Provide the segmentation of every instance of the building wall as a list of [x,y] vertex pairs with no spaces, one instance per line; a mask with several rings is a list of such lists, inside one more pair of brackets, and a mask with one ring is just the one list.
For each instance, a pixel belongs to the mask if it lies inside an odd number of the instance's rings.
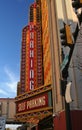
[[53,120],[54,124],[54,130],[61,130],[59,129],[63,130],[67,130],[66,127],[66,120],[65,111],[60,112]]
[[50,43],[50,37],[49,32],[50,34],[49,29],[48,14],[48,5],[46,0],[45,1],[41,0],[41,4],[42,18],[42,37],[43,51],[43,59],[44,73],[44,85],[50,84],[52,82],[51,79],[51,58]]
[[14,121],[14,117],[16,113],[15,106],[15,99],[9,98],[0,98],[0,116],[1,116],[5,117],[7,122],[9,121],[13,122],[11,121]]
[[[75,42],[73,38],[73,42],[75,45],[73,52],[73,57],[72,55],[71,61],[69,67],[69,73],[67,81],[70,82],[68,81],[72,81],[71,94],[71,98],[72,96],[73,102],[71,104],[71,109],[82,109],[82,100],[80,92],[81,92],[81,80],[79,82],[79,79],[81,79],[81,72],[81,68],[79,70],[79,62],[81,67],[81,51],[80,52],[81,46],[81,29],[80,27],[80,31],[77,37],[77,39]],[[70,25],[71,30],[72,34],[73,35],[75,31],[77,26],[79,23],[76,15],[72,6],[72,1],[70,0],[66,1],[68,0],[62,0],[60,5],[59,7],[60,0],[56,0],[56,6],[58,22],[58,28],[56,28],[60,31],[60,30],[63,26],[63,21],[66,24]],[[60,48],[63,48],[63,51],[65,55],[69,54],[69,47],[67,46],[63,46],[61,45],[60,36],[60,32],[59,32],[58,36],[59,40],[59,44]],[[62,61],[61,59],[61,63],[62,65]]]
[[81,130],[82,128],[82,122],[81,124],[82,116],[82,110],[74,110],[72,111],[71,112],[71,119],[72,129],[74,130],[78,130],[76,129]]
[[[50,30],[52,27],[52,30],[50,32],[51,36],[50,41],[51,39],[51,43],[53,46],[51,50],[53,55],[54,56],[52,56],[54,60],[52,63],[52,67],[53,71],[52,74],[53,74],[52,78],[55,77],[55,78],[52,83],[54,85],[53,90],[53,105],[54,123],[54,130],[58,130],[61,129],[65,130],[67,129],[66,112],[65,113],[63,103],[66,101],[62,102],[62,98],[60,92],[60,88],[61,86],[59,85],[60,81],[59,81],[62,77],[60,66],[62,62],[62,56],[61,51],[62,49],[60,48],[63,48],[64,54],[68,54],[69,52],[69,47],[62,46],[60,40],[60,30],[63,26],[63,22],[67,24],[72,24],[70,25],[71,29],[71,31],[73,34],[75,30],[78,23],[78,21],[74,13],[73,9],[71,5],[71,1],[70,0],[68,1],[64,0],[60,1],[61,0],[55,0],[57,1],[51,0],[53,1],[48,1],[48,6],[50,10],[49,11],[50,15],[49,16]],[[71,73],[74,71],[71,71],[69,76],[67,80],[69,82],[71,80],[73,81],[72,84],[72,89],[71,93],[73,98],[71,99],[74,99],[72,103],[71,102],[71,106],[73,110],[76,109],[81,109],[81,99],[82,99],[80,95],[81,90],[82,89],[77,86],[80,86],[80,82],[74,81],[73,77],[74,79],[74,77],[78,79],[78,75],[82,73],[77,73],[77,70],[75,73]],[[77,122],[79,126],[75,126],[80,129],[82,128],[82,126],[80,120],[78,121],[77,117],[77,113],[81,113],[81,111],[79,110],[78,112],[74,111],[71,112],[71,121],[73,130],[77,130],[76,129],[74,126],[75,122]],[[80,56],[81,52],[79,48],[79,51],[78,56]],[[79,104],[79,107],[75,106]],[[80,58],[80,64],[81,62],[81,57]],[[73,53],[76,54],[76,53],[77,52]],[[73,68],[70,69],[73,70]],[[55,70],[55,74],[54,72]],[[75,117],[74,115],[75,113]],[[81,119],[81,116],[80,117]]]
[[82,39],[82,32],[81,34],[82,30],[82,25],[81,23],[80,31],[79,31],[75,45],[75,46],[72,59],[70,65],[69,71],[70,77],[68,78],[72,79],[72,86],[71,90],[73,102],[71,104],[71,109],[73,110],[76,109],[74,110],[78,109],[76,110],[82,110],[82,94],[81,93],[82,89],[81,85],[82,87],[82,50],[81,52],[82,48],[82,41],[81,43]]
[[55,1],[48,1],[50,0],[46,1],[48,2],[48,12],[49,16],[48,18],[49,22],[50,40],[51,57],[51,61],[52,75],[52,94],[53,98],[52,96],[53,100],[53,115],[56,115],[54,114],[61,110],[65,108],[64,107],[62,100],[61,93],[60,80],[61,78],[60,69],[61,53],[60,49],[59,38],[57,37],[59,37],[58,33],[59,35],[58,28],[58,23],[57,18],[56,5]]
[[[71,122],[72,130],[81,129],[82,129],[81,121],[82,119],[82,115],[81,117],[82,111],[82,103],[81,86],[81,75],[82,77],[81,72],[82,68],[81,67],[81,49],[81,40],[82,42],[81,35],[81,26],[80,29],[79,33],[77,37],[76,44],[74,41],[75,46],[73,56],[71,60],[71,62],[69,68],[69,77],[67,79],[68,83],[70,81],[72,81],[71,91],[71,95],[73,100],[74,101],[69,104],[71,109],[73,109],[70,112],[71,118],[69,119]],[[73,34],[78,24],[78,20],[71,5],[71,1],[70,0],[68,1],[64,0],[60,1],[61,0],[56,0],[56,4],[53,0],[49,3],[51,3],[51,11],[53,18],[52,16],[52,21],[50,21],[54,26],[53,21],[57,26],[57,28],[55,26],[54,29],[57,29],[56,31],[56,32],[58,35],[58,36],[56,35],[57,36],[59,40],[57,40],[59,44],[60,52],[59,51],[60,57],[60,66],[62,62],[61,52],[61,48],[63,48],[64,54],[68,54],[69,52],[69,47],[62,46],[60,40],[60,28],[62,28],[63,24],[63,22],[67,24],[72,24],[70,25],[72,34]],[[54,120],[54,130],[61,130],[59,129],[67,130],[67,128],[66,113],[67,112],[63,111],[63,106],[58,109],[57,106],[56,102],[54,103],[53,103],[56,109],[53,108],[54,110],[55,115]],[[57,23],[55,23],[55,15],[57,19],[56,20]],[[53,29],[54,35],[55,33],[55,31]],[[60,99],[61,99],[60,94],[59,95]],[[62,78],[62,75],[59,77]],[[60,105],[63,102],[61,101]],[[56,8],[56,12],[54,11]],[[55,90],[54,88],[54,92],[55,94]],[[57,73],[57,68],[56,71]],[[79,116],[80,118],[77,117]],[[59,113],[58,111],[59,109]],[[56,38],[55,39],[56,41]],[[61,71],[60,72],[61,74]],[[55,113],[56,112],[58,113]],[[57,31],[58,30],[58,32]]]

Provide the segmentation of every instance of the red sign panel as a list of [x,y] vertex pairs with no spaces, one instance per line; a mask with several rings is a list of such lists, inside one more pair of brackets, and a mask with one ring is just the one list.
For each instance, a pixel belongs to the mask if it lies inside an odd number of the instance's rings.
[[23,100],[16,103],[16,113],[27,112],[25,111],[32,110],[40,108],[47,107],[48,105],[48,94],[44,94],[40,96],[37,96],[28,100]]

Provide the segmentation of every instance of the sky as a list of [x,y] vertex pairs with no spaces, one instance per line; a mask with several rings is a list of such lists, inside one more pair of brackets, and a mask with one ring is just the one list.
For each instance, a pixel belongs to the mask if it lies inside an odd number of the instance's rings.
[[17,89],[17,83],[20,79],[20,66],[21,48],[22,30],[28,23],[29,19],[29,8],[30,4],[34,2],[34,0],[0,0],[0,98],[12,98],[16,97]]

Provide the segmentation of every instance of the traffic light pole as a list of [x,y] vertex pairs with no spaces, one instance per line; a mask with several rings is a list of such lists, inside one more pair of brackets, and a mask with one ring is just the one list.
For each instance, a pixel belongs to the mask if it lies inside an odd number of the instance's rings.
[[[64,93],[64,101],[65,101],[66,128],[67,127],[67,130],[72,130],[72,124],[71,124],[71,113],[70,113],[70,106],[69,103],[66,102],[66,100],[65,100],[65,93]],[[69,44],[69,48],[70,48],[69,57],[67,64],[66,64],[65,69],[62,71],[62,76],[65,81],[65,84],[67,84],[67,77],[68,77],[68,68],[69,68],[70,61],[73,53],[73,50],[74,50],[74,44],[72,43],[72,44]],[[65,21],[65,24],[69,25],[69,23],[68,23],[68,15],[67,15],[66,3],[65,0],[63,1],[63,10],[64,10],[64,15],[65,17],[64,17],[65,18],[64,21]],[[66,86],[65,86],[65,90],[66,90]],[[63,73],[64,72],[64,74]],[[64,77],[64,76],[66,76]],[[64,91],[64,92],[66,92]],[[63,87],[63,86],[62,86]]]
[[[64,93],[65,106],[66,120],[66,124],[67,130],[72,130],[71,117],[70,108],[69,103],[67,103],[65,99],[65,95]],[[71,44],[69,55],[69,60],[65,68],[65,70],[62,70],[66,72],[64,73],[68,73],[68,70],[70,62],[72,55],[74,47],[74,43],[72,46]],[[65,83],[65,86],[67,83],[67,80],[68,74],[66,74],[66,77],[64,77]],[[66,85],[65,87],[65,91],[66,89]]]
[[70,111],[69,102],[68,104],[65,100],[65,108],[66,118],[66,122],[67,130],[72,130],[71,118]]

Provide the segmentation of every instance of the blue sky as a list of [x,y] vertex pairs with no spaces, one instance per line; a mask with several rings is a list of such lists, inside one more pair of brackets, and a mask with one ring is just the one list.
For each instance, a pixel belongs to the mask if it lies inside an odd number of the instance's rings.
[[21,49],[21,41],[22,31],[23,27],[27,25],[28,23],[29,5],[35,1],[33,0],[0,0],[0,98],[12,98],[16,96],[16,91],[17,83],[20,79],[20,59],[21,53],[20,55]]

